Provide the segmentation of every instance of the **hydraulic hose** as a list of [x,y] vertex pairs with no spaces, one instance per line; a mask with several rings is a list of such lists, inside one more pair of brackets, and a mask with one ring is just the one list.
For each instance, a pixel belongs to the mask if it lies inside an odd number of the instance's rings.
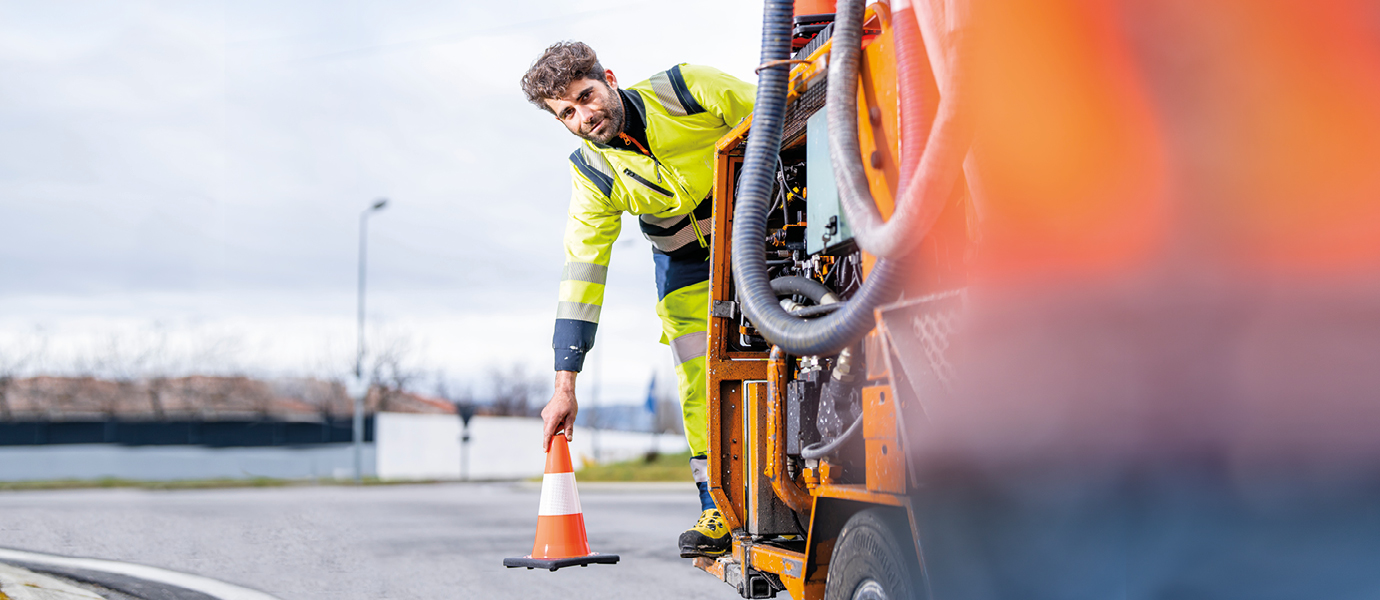
[[828,79],[827,104],[830,135],[830,154],[842,204],[856,243],[864,250],[881,258],[900,258],[913,251],[938,218],[953,193],[973,136],[959,110],[962,92],[958,86],[959,74],[947,68],[945,86],[938,104],[932,131],[924,109],[921,91],[930,68],[914,58],[923,44],[913,7],[908,0],[895,1],[892,19],[897,62],[897,81],[901,99],[902,159],[895,209],[889,220],[884,222],[870,193],[862,163],[857,125],[857,87],[861,57],[861,34],[866,0],[839,0],[831,43]]
[[831,303],[833,304],[816,305],[793,308],[788,311],[792,315],[803,318],[812,317],[816,317],[830,314],[846,306],[844,303]]
[[828,287],[817,281],[806,277],[794,276],[787,276],[771,280],[771,288],[778,296],[788,294],[804,296],[819,305],[837,303],[838,299]]
[[[778,63],[760,70],[752,127],[747,145],[733,221],[732,263],[735,281],[745,314],[767,340],[790,354],[801,356],[832,354],[844,349],[874,327],[874,308],[896,296],[900,267],[887,260],[878,261],[861,287],[843,308],[827,316],[808,320],[790,315],[779,303],[771,287],[764,250],[768,212],[783,128],[789,71],[788,63]],[[764,11],[761,64],[790,59],[793,4],[791,0],[766,0]]]
[[773,347],[769,356],[768,367],[768,396],[767,413],[768,437],[773,441],[771,458],[768,473],[774,492],[786,505],[796,512],[808,514],[811,509],[813,497],[793,479],[788,476],[786,469],[786,440],[785,413],[787,370],[787,356],[782,352],[780,347]]
[[801,454],[801,459],[812,460],[822,458],[834,454],[846,442],[852,437],[856,435],[862,428],[863,418],[858,418],[840,435],[827,443],[818,443],[809,445],[802,449]]

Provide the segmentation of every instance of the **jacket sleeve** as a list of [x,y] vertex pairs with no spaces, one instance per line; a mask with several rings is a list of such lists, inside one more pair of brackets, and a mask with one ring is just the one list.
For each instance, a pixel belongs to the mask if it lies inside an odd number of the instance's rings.
[[755,100],[756,86],[712,67],[685,64],[680,66],[688,88],[697,101],[708,111],[720,117],[727,127],[733,128],[752,113]]
[[600,190],[572,166],[573,191],[564,238],[566,260],[560,285],[553,340],[556,371],[580,371],[587,353],[593,346],[605,288],[605,283],[612,245],[618,238],[621,227],[621,212],[609,206]]

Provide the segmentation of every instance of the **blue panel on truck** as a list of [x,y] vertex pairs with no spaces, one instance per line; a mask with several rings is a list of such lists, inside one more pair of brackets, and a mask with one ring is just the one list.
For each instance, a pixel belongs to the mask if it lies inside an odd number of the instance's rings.
[[[851,239],[851,232],[842,211],[829,154],[827,110],[820,110],[808,119],[806,144],[807,162],[807,212],[806,245],[807,252],[812,254]],[[837,231],[830,234],[826,245],[825,236],[833,219]]]

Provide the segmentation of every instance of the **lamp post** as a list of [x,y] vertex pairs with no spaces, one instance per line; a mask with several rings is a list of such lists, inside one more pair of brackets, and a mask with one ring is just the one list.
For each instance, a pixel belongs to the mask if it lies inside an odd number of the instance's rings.
[[469,428],[469,424],[475,412],[475,406],[469,401],[462,402],[454,402],[456,413],[462,421],[462,428],[460,440],[461,444],[460,448],[461,454],[460,477],[461,481],[469,481],[469,446],[471,438]]
[[362,443],[364,435],[364,404],[369,388],[364,384],[363,365],[365,350],[365,305],[367,238],[367,220],[371,214],[384,208],[389,200],[385,198],[380,198],[360,214],[359,236],[357,307],[358,324],[357,333],[357,350],[355,366],[355,378],[359,392],[354,399],[352,439],[353,443],[354,475],[357,483],[362,481]]

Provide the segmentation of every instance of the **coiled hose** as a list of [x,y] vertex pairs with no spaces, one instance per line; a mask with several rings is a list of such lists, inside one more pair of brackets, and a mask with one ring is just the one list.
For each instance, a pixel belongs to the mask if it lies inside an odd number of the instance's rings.
[[[874,328],[874,307],[895,298],[899,281],[899,266],[888,260],[879,260],[861,287],[842,309],[823,317],[807,320],[790,315],[780,305],[770,283],[764,248],[768,213],[784,121],[789,69],[787,63],[761,69],[752,126],[747,145],[734,215],[732,257],[735,283],[747,317],[768,341],[789,353],[800,356],[834,354],[852,343]],[[790,59],[793,6],[792,0],[766,0],[764,11],[761,64]]]
[[913,251],[940,216],[955,188],[971,143],[972,132],[959,111],[960,99],[959,73],[946,73],[945,88],[938,104],[932,132],[923,105],[923,78],[929,75],[929,65],[914,59],[923,45],[912,3],[902,0],[895,2],[892,18],[897,65],[897,81],[901,99],[902,159],[895,209],[889,220],[884,222],[869,191],[858,138],[856,93],[861,59],[861,34],[866,0],[839,0],[832,37],[826,98],[830,133],[830,153],[842,205],[858,247],[881,258],[900,258]]

